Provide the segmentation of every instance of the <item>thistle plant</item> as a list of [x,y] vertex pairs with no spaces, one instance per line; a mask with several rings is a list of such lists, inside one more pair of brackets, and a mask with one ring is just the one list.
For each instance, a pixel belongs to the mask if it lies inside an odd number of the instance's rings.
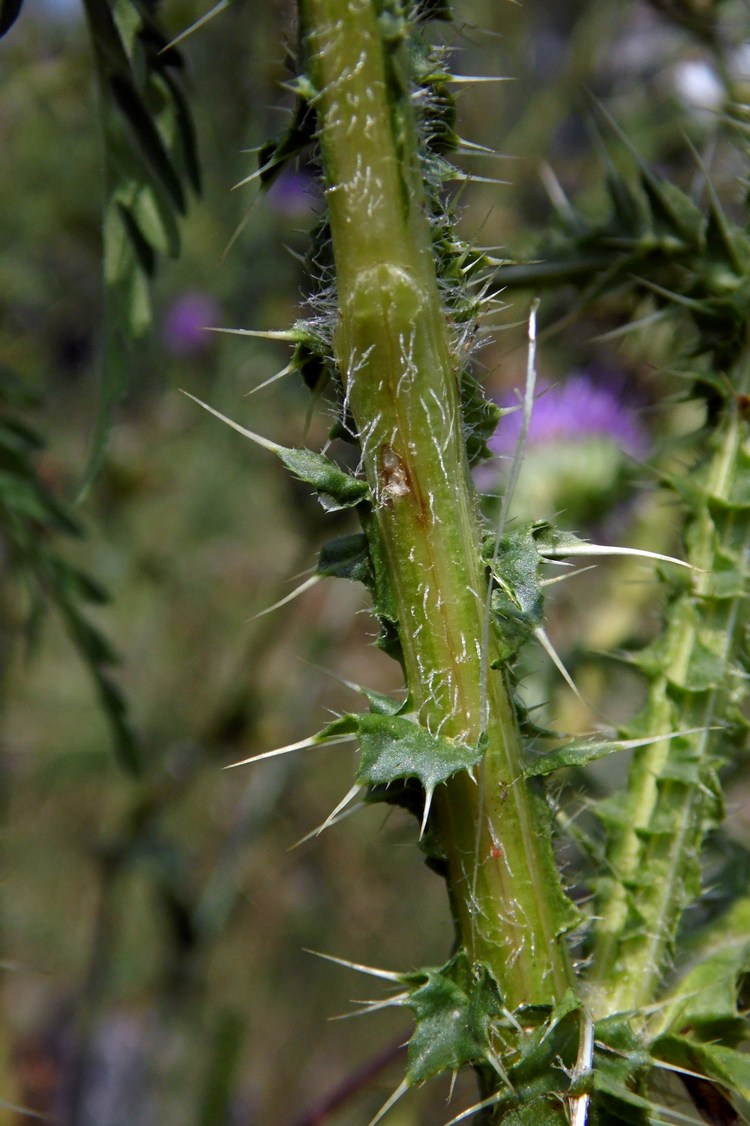
[[[709,958],[685,965],[677,936],[684,911],[700,895],[702,843],[722,818],[718,766],[741,750],[744,616],[748,525],[743,470],[747,457],[747,288],[745,234],[726,217],[709,183],[697,203],[640,163],[630,181],[610,169],[611,217],[598,229],[574,215],[538,264],[500,266],[498,281],[535,288],[585,278],[581,305],[614,291],[651,306],[646,317],[688,319],[693,336],[688,393],[708,402],[700,465],[689,477],[660,468],[661,480],[683,503],[685,558],[660,564],[668,594],[663,635],[629,658],[648,685],[645,707],[625,731],[548,748],[520,701],[514,671],[520,647],[536,637],[574,687],[544,628],[543,575],[548,562],[607,552],[543,521],[520,526],[509,519],[509,505],[534,400],[536,313],[529,315],[529,360],[516,461],[494,521],[483,520],[470,478],[501,413],[486,400],[467,367],[470,337],[483,314],[483,286],[497,264],[459,240],[441,191],[454,172],[445,155],[457,146],[446,56],[424,44],[423,23],[449,14],[442,6],[349,0],[301,0],[297,115],[289,134],[263,152],[262,177],[270,178],[301,142],[317,142],[328,212],[318,236],[316,317],[291,331],[297,367],[333,384],[339,413],[334,435],[356,445],[359,459],[354,474],[313,451],[288,451],[245,431],[272,450],[330,506],[355,508],[362,530],[323,549],[317,574],[364,581],[380,624],[379,643],[404,669],[405,701],[388,700],[363,690],[368,710],[340,717],[311,739],[275,754],[355,737],[361,750],[355,785],[323,827],[333,823],[356,797],[403,806],[416,815],[427,862],[445,878],[456,929],[456,950],[445,966],[406,973],[371,971],[394,984],[388,1004],[409,1007],[415,1018],[406,1076],[374,1121],[378,1121],[411,1086],[469,1065],[479,1076],[481,1099],[453,1121],[483,1114],[487,1121],[656,1122],[686,1113],[660,1105],[651,1080],[660,1072],[682,1075],[696,1112],[735,1122],[748,1093],[746,1057],[737,1049],[746,1034],[737,991],[747,958],[742,900],[713,923],[701,943]],[[600,827],[589,838],[591,899],[583,909],[569,900],[552,854],[552,810],[539,779],[630,748],[635,749],[626,791],[587,806]],[[744,110],[736,106],[736,125],[744,130]]]
[[[402,669],[404,693],[398,700],[361,686],[362,706],[294,745],[253,753],[240,764],[354,740],[359,748],[358,770],[319,833],[362,804],[385,803],[413,814],[415,842],[446,885],[456,940],[443,965],[416,970],[346,965],[388,982],[389,992],[371,1007],[406,1007],[414,1018],[405,1076],[373,1120],[379,1122],[412,1087],[465,1067],[476,1071],[480,1092],[473,1104],[450,1112],[457,1121],[560,1124],[748,1121],[750,1087],[743,988],[750,963],[749,890],[690,924],[723,821],[722,780],[741,768],[746,731],[746,599],[750,537],[748,472],[750,246],[741,214],[729,214],[697,157],[699,187],[689,193],[659,176],[632,148],[625,171],[606,153],[623,142],[613,122],[600,123],[609,214],[593,220],[559,197],[558,222],[528,261],[502,261],[462,240],[445,186],[462,175],[450,160],[466,144],[457,135],[449,54],[429,44],[426,26],[452,17],[442,0],[300,0],[296,109],[287,132],[261,149],[258,177],[266,187],[302,153],[320,169],[326,204],[310,251],[311,315],[287,329],[237,328],[239,335],[266,335],[292,344],[291,370],[334,405],[335,418],[325,450],[290,448],[219,415],[315,491],[327,511],[349,510],[359,527],[324,546],[309,586],[328,577],[363,583],[369,593],[380,646]],[[679,556],[660,541],[642,549],[591,543],[545,512],[517,519],[513,502],[537,395],[538,297],[566,285],[574,285],[579,314],[604,302],[617,332],[648,348],[647,333],[670,329],[687,344],[670,360],[672,376],[702,418],[690,440],[689,465],[657,452],[649,471],[683,513]],[[554,563],[639,554],[659,578],[664,594],[662,630],[644,647],[615,654],[643,678],[646,702],[624,728],[606,732],[592,713],[590,736],[570,739],[539,726],[522,698],[521,659],[528,646],[541,646],[567,689],[579,689],[546,630],[545,596]],[[141,138],[157,183],[134,180],[127,200],[114,182],[107,200],[123,223],[117,285],[133,297],[145,221],[167,246],[164,192],[179,210],[185,200],[166,153],[127,99],[120,106]],[[526,379],[516,401],[500,408],[482,389],[472,365],[474,341],[496,303],[496,287],[529,293]],[[712,52],[727,87],[723,128],[746,163],[750,118],[727,65],[728,37],[721,4],[670,4],[668,15]],[[484,503],[473,476],[505,431],[510,463],[500,499]],[[623,789],[603,796],[586,787],[590,762],[632,755]],[[113,38],[117,27],[89,0],[95,35]],[[113,57],[125,69],[120,51],[98,56],[106,79]],[[557,859],[573,846],[578,872]]]

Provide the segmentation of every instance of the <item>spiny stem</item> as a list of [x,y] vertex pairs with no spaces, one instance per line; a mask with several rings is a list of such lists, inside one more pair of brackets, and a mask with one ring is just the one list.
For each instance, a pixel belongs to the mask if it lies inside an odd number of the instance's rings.
[[561,935],[566,905],[538,813],[523,779],[520,737],[511,697],[502,673],[490,678],[485,718],[482,694],[482,636],[487,580],[481,560],[478,517],[463,441],[456,371],[436,278],[413,112],[409,98],[401,7],[368,0],[301,0],[300,7],[313,80],[336,266],[340,317],[335,344],[348,407],[358,428],[364,466],[375,502],[374,519],[394,594],[411,711],[427,729],[473,745],[485,740],[487,749],[476,780],[463,772],[436,790],[432,814],[447,860],[450,895],[461,938],[471,961],[487,964],[510,1006],[554,1001],[571,981]]
[[[700,890],[696,856],[718,805],[714,773],[722,732],[715,732],[716,719],[725,713],[745,598],[744,591],[736,597],[718,597],[714,576],[734,560],[739,573],[746,572],[750,543],[747,504],[734,502],[739,474],[748,470],[748,425],[733,399],[715,433],[697,510],[687,529],[688,559],[697,569],[690,589],[678,595],[669,607],[663,666],[651,682],[643,719],[653,733],[689,727],[699,729],[693,736],[655,743],[635,752],[626,805],[607,853],[612,875],[604,882],[596,913],[597,919],[592,978],[596,1010],[603,1014],[637,1009],[653,999],[683,909]],[[696,666],[709,653],[722,671],[702,688],[694,681]],[[750,376],[748,353],[743,356],[737,384],[738,394],[745,392]]]

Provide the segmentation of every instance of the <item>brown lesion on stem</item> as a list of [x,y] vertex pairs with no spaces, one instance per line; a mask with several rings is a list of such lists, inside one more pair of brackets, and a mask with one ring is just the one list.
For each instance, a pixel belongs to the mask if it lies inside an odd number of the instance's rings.
[[396,449],[388,443],[384,443],[377,451],[378,473],[378,497],[383,503],[387,503],[396,498],[408,496],[412,491],[412,484],[408,467]]

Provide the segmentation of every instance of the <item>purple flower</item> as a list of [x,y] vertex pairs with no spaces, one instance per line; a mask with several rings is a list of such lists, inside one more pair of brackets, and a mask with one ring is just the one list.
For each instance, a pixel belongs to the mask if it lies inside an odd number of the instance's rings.
[[317,180],[303,170],[299,171],[284,169],[268,191],[268,205],[278,214],[293,220],[308,220],[320,198],[320,188]]
[[[633,407],[622,394],[622,382],[610,380],[608,385],[585,374],[575,374],[560,383],[551,385],[545,380],[539,380],[528,437],[528,447],[585,440],[596,437],[608,439],[623,452],[637,458],[643,457],[649,449],[648,435],[639,422]],[[502,419],[489,444],[494,453],[507,456],[514,451],[521,425],[521,412],[518,411]],[[509,396],[500,401],[503,406],[513,405],[517,400]]]
[[184,357],[198,354],[206,351],[211,347],[212,339],[206,329],[216,323],[218,318],[218,306],[211,296],[200,291],[184,292],[175,299],[167,311],[161,327],[161,339],[166,349],[174,355]]

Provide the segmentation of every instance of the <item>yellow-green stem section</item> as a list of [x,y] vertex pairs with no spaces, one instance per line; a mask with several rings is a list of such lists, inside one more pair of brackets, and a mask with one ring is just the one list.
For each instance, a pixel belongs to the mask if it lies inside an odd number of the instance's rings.
[[436,277],[398,14],[375,0],[299,0],[310,76],[313,81],[335,259],[340,320],[335,343],[349,410],[355,420],[396,605],[411,710],[429,730],[474,746],[485,736],[488,748],[475,780],[462,773],[437,789],[432,815],[447,856],[449,890],[461,938],[471,960],[488,965],[511,1008],[524,1003],[550,1003],[562,994],[571,977],[561,935],[565,906],[547,840],[524,782],[517,720],[502,674],[492,674],[484,691],[482,647],[487,581],[480,557],[479,528],[462,433],[457,376]]
[[[706,802],[717,801],[705,779],[716,755],[717,717],[722,715],[731,676],[732,655],[742,623],[740,608],[746,594],[721,600],[713,597],[713,581],[723,555],[735,558],[743,568],[750,553],[750,530],[746,505],[721,509],[732,495],[738,467],[750,463],[750,433],[740,410],[730,404],[712,439],[713,452],[703,472],[702,501],[687,530],[688,560],[696,569],[690,589],[672,601],[665,637],[663,671],[651,681],[645,715],[650,731],[655,734],[697,729],[693,735],[657,742],[639,750],[633,758],[624,816],[607,849],[611,876],[603,883],[595,914],[597,918],[591,977],[591,1005],[597,1016],[639,1010],[654,1000],[681,913],[693,897],[686,885],[691,865],[696,868],[706,820],[701,811]],[[725,682],[702,692],[690,687],[690,667],[701,648],[717,657],[726,671]],[[739,394],[750,387],[750,349],[746,349],[735,385]]]

